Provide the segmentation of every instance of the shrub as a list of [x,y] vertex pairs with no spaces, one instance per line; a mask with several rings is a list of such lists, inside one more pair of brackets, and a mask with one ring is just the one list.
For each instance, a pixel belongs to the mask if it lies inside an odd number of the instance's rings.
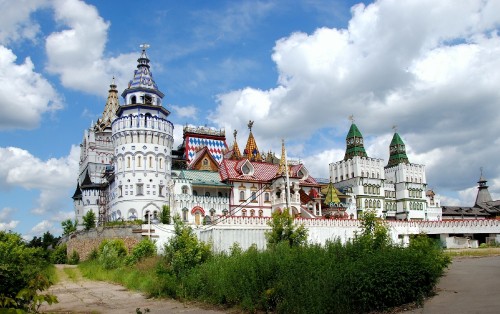
[[67,262],[67,245],[65,244],[60,244],[62,245],[58,245],[51,253],[51,262],[55,264],[66,264]]
[[113,269],[117,268],[122,265],[124,257],[128,254],[124,244],[123,240],[119,239],[115,239],[113,240],[106,240],[102,241],[99,247],[98,256],[97,260],[102,267],[107,270]]
[[163,224],[171,224],[170,207],[166,205],[163,205],[162,208],[160,215],[160,222]]
[[79,263],[80,259],[80,257],[77,251],[73,250],[73,251],[68,261],[69,264],[73,265],[77,265]]
[[307,240],[307,229],[303,225],[295,226],[293,217],[289,213],[286,209],[281,212],[277,211],[272,214],[272,220],[267,223],[272,228],[269,232],[268,230],[265,235],[269,245],[272,246],[277,244],[281,242],[287,242],[291,246],[297,246],[306,244]]
[[136,263],[141,260],[147,257],[151,257],[157,254],[157,250],[155,242],[149,239],[143,239],[134,247],[130,255],[128,256],[127,257],[125,261],[127,265],[131,265]]
[[75,219],[74,222],[70,219],[68,219],[61,222],[61,225],[63,229],[63,236],[67,236],[77,230],[78,220]]
[[[49,287],[51,283],[47,276],[47,272],[49,265],[44,257],[45,255],[42,248],[33,248],[27,247],[20,235],[9,232],[0,231],[0,309],[12,309],[13,312],[36,312],[41,304],[44,302],[51,304],[57,302],[57,298],[49,294],[41,294],[41,292]],[[13,309],[19,309],[22,311],[16,311]]]
[[95,213],[91,210],[90,210],[81,218],[83,218],[83,222],[84,230],[88,231],[89,230],[96,227],[96,217]]
[[200,242],[190,227],[185,225],[181,220],[180,217],[174,217],[174,222],[175,226],[174,231],[174,235],[165,246],[164,249],[165,254],[164,257],[165,266],[168,271],[177,277],[180,277],[195,266],[204,263],[211,255],[211,245],[201,242]]

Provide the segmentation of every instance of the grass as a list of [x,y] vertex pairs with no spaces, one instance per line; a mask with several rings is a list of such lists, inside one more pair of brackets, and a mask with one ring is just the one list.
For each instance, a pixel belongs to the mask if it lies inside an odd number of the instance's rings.
[[76,282],[79,280],[80,276],[78,269],[75,268],[65,267],[63,270],[65,274],[69,277],[71,281]]
[[97,260],[86,261],[79,264],[78,267],[84,277],[89,279],[116,283],[124,286],[129,289],[144,292],[153,295],[158,295],[159,288],[157,287],[158,283],[158,278],[154,270],[158,262],[159,257],[149,257],[151,258],[146,258],[133,266],[121,266],[115,269],[107,270],[103,269],[99,264]]
[[450,257],[479,257],[496,256],[500,255],[500,248],[496,247],[489,247],[491,248],[487,248],[465,249],[449,249],[445,250],[445,254],[449,256]]

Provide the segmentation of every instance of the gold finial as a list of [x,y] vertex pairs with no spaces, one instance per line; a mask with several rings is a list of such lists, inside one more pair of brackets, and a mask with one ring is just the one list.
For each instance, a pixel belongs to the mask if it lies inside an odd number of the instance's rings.
[[145,52],[148,47],[149,49],[150,45],[146,43],[144,43],[139,46],[142,50],[143,51]]
[[354,120],[354,115],[352,114],[347,118],[352,122],[350,123],[354,123],[355,119]]
[[249,119],[248,127],[251,132],[252,126],[253,128],[254,121],[250,120]]

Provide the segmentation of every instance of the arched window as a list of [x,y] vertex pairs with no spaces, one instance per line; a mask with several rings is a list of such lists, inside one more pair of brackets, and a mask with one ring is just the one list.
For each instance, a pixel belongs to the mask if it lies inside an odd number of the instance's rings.
[[259,211],[258,214],[259,212],[259,217],[263,217],[263,210],[259,210]]
[[368,208],[369,206],[369,201],[367,200],[365,200],[365,208]]
[[257,201],[256,197],[256,193],[257,192],[253,191],[252,190],[251,195],[252,202],[256,202]]
[[160,158],[159,161],[159,168],[162,169],[163,169],[163,158]]
[[210,192],[205,192],[205,196],[208,197],[210,197]]
[[183,222],[184,220],[185,222],[188,221],[188,210],[187,208],[183,208],[182,211]]
[[240,191],[240,196],[239,194],[240,198],[240,201],[244,201],[245,199],[245,195],[244,191]]
[[218,197],[223,197],[222,192],[218,192]]
[[153,166],[153,157],[151,156],[150,155],[148,159],[149,163],[149,168],[152,168]]
[[193,190],[193,196],[198,196],[198,192],[195,190]]
[[228,212],[228,211],[229,210],[225,209],[222,211],[223,215],[223,216],[227,216]]
[[184,185],[183,187],[182,185],[181,191],[182,189],[182,194],[188,194],[188,189],[189,191],[188,186]]
[[216,213],[215,209],[211,208],[213,209],[210,209],[209,213],[210,211],[210,216],[213,216],[211,217],[215,216],[215,211]]
[[137,100],[136,96],[135,95],[131,97],[131,102],[132,104],[136,104]]
[[131,158],[129,155],[127,158],[127,168],[130,168],[131,166]]
[[253,217],[255,216],[255,211],[256,210],[252,209],[250,211],[250,216]]
[[270,195],[267,191],[264,195],[264,198],[265,202],[269,202],[270,200]]
[[137,167],[142,167],[142,158],[141,156],[137,156]]

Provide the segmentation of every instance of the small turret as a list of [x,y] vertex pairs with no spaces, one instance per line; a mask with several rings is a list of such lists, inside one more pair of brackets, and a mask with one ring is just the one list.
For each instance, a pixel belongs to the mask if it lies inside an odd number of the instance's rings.
[[390,155],[388,163],[386,167],[387,168],[395,166],[402,163],[406,164],[410,163],[406,154],[406,150],[405,145],[398,133],[394,133],[392,141],[391,140],[389,151],[390,149]]
[[366,151],[365,150],[363,141],[363,137],[357,126],[353,122],[346,137],[346,150],[344,160],[352,159],[354,156],[367,157]]
[[246,158],[251,161],[262,161],[262,158],[257,146],[256,142],[251,130],[253,125],[254,121],[249,121],[248,126],[248,127],[250,131],[249,135],[245,149],[243,153],[243,157]]
[[475,206],[478,206],[480,204],[492,201],[491,195],[490,194],[488,190],[488,186],[486,185],[487,181],[483,176],[482,172],[482,168],[480,178],[478,182],[478,191],[475,203]]

